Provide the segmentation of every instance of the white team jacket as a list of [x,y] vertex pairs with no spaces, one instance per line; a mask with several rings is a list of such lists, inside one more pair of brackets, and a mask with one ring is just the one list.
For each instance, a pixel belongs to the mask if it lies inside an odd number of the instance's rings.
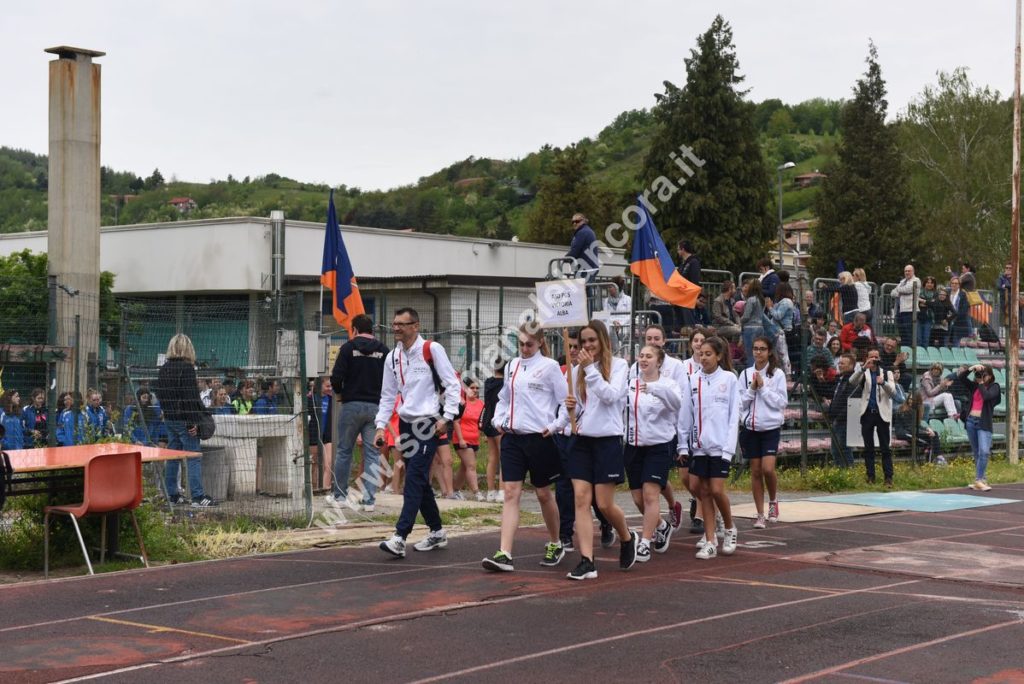
[[539,353],[528,359],[516,357],[506,365],[503,385],[499,393],[492,424],[497,429],[516,434],[530,434],[541,433],[545,430],[555,431],[556,412],[567,396],[567,385],[558,362]]
[[678,384],[672,378],[662,375],[657,382],[646,383],[646,392],[639,388],[645,383],[639,378],[630,379],[627,389],[626,428],[625,435],[627,444],[638,447],[669,443],[676,435],[677,418],[682,402],[681,392]]
[[770,378],[765,377],[766,366],[760,373],[764,384],[756,391],[751,388],[755,371],[753,367],[745,369],[738,378],[737,387],[739,394],[742,425],[748,430],[759,431],[768,431],[781,427],[784,422],[784,410],[788,403],[787,383],[785,373],[778,367]]
[[[577,396],[576,414],[577,434],[582,436],[593,437],[623,436],[623,414],[626,398],[628,366],[625,360],[613,356],[609,381],[604,380],[595,362],[587,366],[585,373],[587,392],[585,403],[580,403]],[[561,430],[569,423],[568,413],[564,408],[559,411],[556,429]],[[579,366],[573,366],[571,371],[573,385],[575,389]]]
[[690,433],[690,446],[694,455],[720,456],[730,462],[736,452],[739,422],[739,402],[736,389],[737,381],[736,375],[719,367],[710,376],[700,369],[691,379],[690,396],[692,411],[692,425]]

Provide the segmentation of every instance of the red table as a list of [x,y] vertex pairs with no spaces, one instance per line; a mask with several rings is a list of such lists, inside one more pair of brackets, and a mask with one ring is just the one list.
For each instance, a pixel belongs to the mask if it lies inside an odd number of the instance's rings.
[[128,453],[141,452],[142,462],[165,461],[201,456],[201,453],[174,450],[133,444],[117,443],[105,443],[59,447],[49,447],[6,451],[10,458],[14,473],[41,472],[72,468],[82,468],[88,460],[94,456],[113,453]]

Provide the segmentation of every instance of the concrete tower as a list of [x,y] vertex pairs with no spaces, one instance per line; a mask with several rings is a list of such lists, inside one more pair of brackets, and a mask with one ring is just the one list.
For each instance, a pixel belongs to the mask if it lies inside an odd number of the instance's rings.
[[[57,366],[58,391],[78,387],[83,393],[95,377],[94,370],[98,355],[100,248],[100,66],[91,60],[106,53],[59,45],[44,51],[58,56],[49,65],[49,165],[48,188],[48,260],[49,274],[56,277],[59,289],[56,299],[57,344],[80,348],[80,364],[76,385],[74,356]],[[76,340],[76,314],[79,318],[79,334]]]

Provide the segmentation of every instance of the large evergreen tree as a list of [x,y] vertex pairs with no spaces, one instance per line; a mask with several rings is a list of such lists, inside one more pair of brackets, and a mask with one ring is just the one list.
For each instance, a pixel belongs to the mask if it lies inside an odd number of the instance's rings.
[[836,166],[829,170],[816,205],[819,223],[812,231],[813,243],[810,270],[813,276],[835,277],[837,260],[843,259],[848,269],[863,267],[871,280],[879,282],[900,280],[905,263],[917,263],[923,254],[924,240],[918,228],[907,176],[897,141],[896,126],[885,122],[887,107],[885,83],[882,77],[874,43],[869,46],[868,69],[854,88],[854,98],[845,105],[841,117],[843,137],[838,149]]
[[[665,81],[665,93],[658,96],[654,114],[659,125],[640,175],[647,188],[664,190],[666,180],[680,186],[678,192],[651,192],[655,222],[670,250],[681,237],[692,241],[705,269],[727,269],[736,273],[753,270],[756,260],[765,256],[776,227],[772,215],[770,179],[762,155],[753,118],[754,106],[744,100],[746,91],[736,89],[742,81],[729,24],[718,15],[685,61],[687,81],[684,89]],[[691,148],[693,155],[704,162],[702,166],[686,160],[680,146]],[[695,173],[688,178],[675,159],[682,159]]]

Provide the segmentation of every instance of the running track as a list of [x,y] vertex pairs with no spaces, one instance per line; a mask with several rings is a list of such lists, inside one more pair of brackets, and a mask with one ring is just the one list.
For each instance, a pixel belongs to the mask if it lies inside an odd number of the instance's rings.
[[217,682],[343,681],[358,682],[638,681],[791,682],[1022,682],[1024,671],[1024,485],[997,486],[990,494],[1020,503],[940,513],[894,513],[750,530],[750,521],[739,520],[741,547],[734,556],[699,562],[693,557],[692,535],[677,535],[669,552],[626,573],[617,569],[617,552],[600,552],[596,581],[570,582],[563,577],[576,561],[575,555],[552,570],[537,565],[544,539],[540,529],[520,530],[514,574],[485,574],[478,562],[496,547],[497,531],[454,538],[447,549],[393,561],[371,546],[297,552],[0,587],[0,681]]

